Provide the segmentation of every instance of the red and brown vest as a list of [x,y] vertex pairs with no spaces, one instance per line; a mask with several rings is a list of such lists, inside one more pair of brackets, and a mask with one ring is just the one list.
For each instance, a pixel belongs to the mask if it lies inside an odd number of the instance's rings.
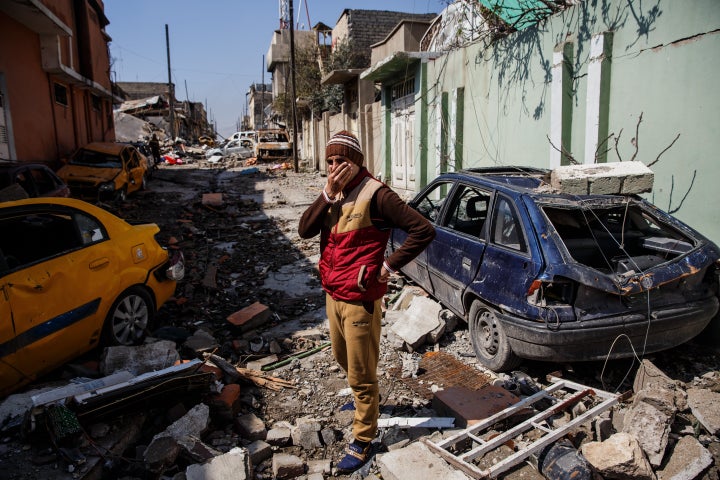
[[387,290],[387,284],[377,280],[384,258],[385,248],[391,232],[378,229],[373,225],[370,212],[370,207],[373,195],[384,185],[368,174],[346,197],[331,205],[321,233],[321,255],[319,266],[323,289],[335,300],[350,301],[373,301],[383,296]]

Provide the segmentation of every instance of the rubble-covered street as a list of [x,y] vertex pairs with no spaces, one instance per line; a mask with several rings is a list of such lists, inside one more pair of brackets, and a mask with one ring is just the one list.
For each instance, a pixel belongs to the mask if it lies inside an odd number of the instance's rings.
[[[352,399],[344,375],[331,356],[322,291],[315,270],[320,240],[301,240],[296,233],[299,216],[321,191],[326,178],[315,172],[296,172],[271,162],[248,166],[227,159],[216,164],[199,159],[180,165],[162,165],[145,191],[105,207],[131,223],[158,223],[162,244],[177,243],[186,255],[186,273],[173,299],[161,308],[149,341],[139,347],[116,347],[92,352],[0,402],[0,479],[250,479],[329,478],[346,445],[353,413]],[[475,360],[466,325],[397,275],[386,297],[380,363],[381,425],[372,460],[348,479],[472,478],[477,471],[512,479],[592,479],[591,466],[603,479],[717,479],[720,456],[720,359],[717,346],[696,341],[636,362],[622,361],[566,365],[524,362],[514,375],[499,375],[480,367]],[[428,442],[452,444],[445,455],[457,458],[465,452],[486,445],[488,454],[468,457],[472,468],[446,463]],[[556,391],[546,395],[541,390],[563,380],[577,382],[580,392]],[[565,439],[564,449],[537,443],[546,433]],[[514,406],[513,414],[484,426],[482,420]],[[512,455],[519,457],[515,466],[493,471]],[[490,445],[497,436],[503,439],[492,451]],[[601,393],[608,392],[606,408]]]

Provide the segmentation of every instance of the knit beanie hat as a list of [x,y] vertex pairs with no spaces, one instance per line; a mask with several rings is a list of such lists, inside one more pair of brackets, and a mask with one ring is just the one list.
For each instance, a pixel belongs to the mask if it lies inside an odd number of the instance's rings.
[[359,166],[362,166],[364,159],[360,144],[356,136],[347,131],[343,130],[333,135],[328,142],[326,148],[326,158],[335,155],[340,155],[346,157]]

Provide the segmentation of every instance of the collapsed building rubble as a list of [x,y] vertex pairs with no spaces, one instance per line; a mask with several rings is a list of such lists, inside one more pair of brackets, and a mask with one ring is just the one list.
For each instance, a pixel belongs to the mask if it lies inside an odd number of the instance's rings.
[[[6,466],[24,465],[12,478],[304,478],[329,478],[335,460],[345,446],[354,410],[345,377],[329,351],[322,296],[314,266],[317,243],[295,238],[297,211],[321,191],[323,177],[244,170],[233,172],[220,165],[197,172],[180,165],[162,168],[148,191],[130,201],[113,207],[133,222],[152,220],[161,224],[161,235],[176,237],[187,255],[188,272],[173,301],[161,310],[153,344],[106,351],[101,360],[70,365],[64,370],[86,381],[61,382],[62,395],[47,387],[9,397],[0,406],[0,459]],[[473,359],[465,325],[433,302],[420,290],[396,277],[386,298],[380,367],[381,425],[373,458],[355,478],[414,479],[429,474],[461,479],[469,476],[439,457],[426,442],[440,443],[504,409],[532,397],[534,388],[546,388],[547,365],[526,365],[526,375],[500,376],[480,368]],[[720,449],[716,408],[720,387],[719,359],[694,346],[670,358],[668,354],[644,361],[633,382],[623,381],[624,369],[611,380],[592,371],[565,367],[564,376],[576,378],[589,388],[632,393],[610,409],[567,428],[565,450],[582,457],[605,478],[717,478]],[[43,421],[27,436],[26,412],[32,408],[32,397],[49,399],[44,405],[88,394],[87,387],[102,391],[101,379],[116,375],[117,385],[130,384],[147,374],[156,383],[131,392],[137,402],[115,403],[126,396],[124,392],[103,408],[102,395],[92,394],[98,416],[59,409],[56,419],[69,421],[67,430],[48,431]],[[477,460],[482,470],[528,447],[529,439],[512,437],[491,454]],[[555,425],[569,425],[593,406],[584,399],[551,417]],[[530,458],[507,471],[504,478],[542,478],[541,469]],[[505,433],[529,418],[527,412],[493,426],[493,435]],[[153,394],[169,385],[162,375],[167,370],[183,372],[165,398]],[[305,189],[306,197],[287,199],[291,188]],[[220,201],[213,205],[202,201],[204,194],[220,194]]]

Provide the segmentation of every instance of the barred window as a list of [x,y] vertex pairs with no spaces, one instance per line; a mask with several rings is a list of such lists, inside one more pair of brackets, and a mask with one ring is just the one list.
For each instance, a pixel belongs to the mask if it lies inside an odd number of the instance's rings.
[[411,77],[404,81],[399,83],[392,86],[391,91],[391,99],[392,101],[414,94],[415,90],[415,78]]

